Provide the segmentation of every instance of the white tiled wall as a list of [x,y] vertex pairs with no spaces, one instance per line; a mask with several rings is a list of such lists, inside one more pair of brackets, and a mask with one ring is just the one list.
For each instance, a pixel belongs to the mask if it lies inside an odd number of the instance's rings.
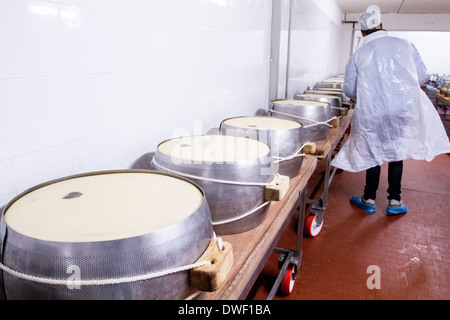
[[345,54],[347,46],[350,47],[351,29],[346,30],[345,26],[341,26],[341,20],[340,11],[333,0],[308,1],[294,0],[293,15],[291,26],[291,44],[288,91],[287,98],[292,98],[296,93],[301,93],[309,87],[312,88],[316,82],[323,80],[345,71],[345,66],[339,66],[339,57],[341,49]]
[[[0,207],[24,190],[48,180],[89,171],[132,168],[142,156],[155,150],[158,143],[180,133],[201,134],[218,125],[223,118],[239,115],[253,115],[259,108],[267,108],[270,60],[271,0],[0,0]],[[339,71],[334,53],[340,28],[310,0],[293,0],[295,4],[289,86],[291,93],[320,78]],[[282,3],[288,7],[289,0]]]
[[[282,23],[282,30],[280,49],[280,64],[278,98],[292,99],[294,95],[314,86],[315,83],[345,71],[345,66],[351,51],[351,44],[352,34],[351,25],[341,25],[342,14],[334,0],[312,0],[308,1],[302,0],[283,0]],[[290,25],[290,36],[288,33]],[[290,49],[289,55],[287,49]]]

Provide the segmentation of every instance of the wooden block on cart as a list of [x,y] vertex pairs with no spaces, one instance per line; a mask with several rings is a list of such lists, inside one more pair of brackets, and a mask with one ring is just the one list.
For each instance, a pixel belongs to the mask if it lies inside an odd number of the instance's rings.
[[227,242],[222,242],[222,250],[219,249],[218,241],[211,241],[207,249],[201,257],[196,262],[210,261],[210,264],[201,266],[190,270],[190,277],[191,287],[195,288],[198,290],[206,292],[212,292],[218,290],[225,280],[233,264],[233,252],[232,245]]
[[289,177],[287,176],[280,175],[276,175],[273,181],[274,185],[269,185],[265,187],[264,192],[264,197],[265,201],[280,201],[285,195],[289,189]]
[[340,127],[339,126],[339,122],[340,124],[339,118],[334,116],[334,117],[331,118],[330,125],[334,128]]
[[316,144],[311,142],[307,142],[303,147],[302,151],[306,154],[309,154],[314,155],[316,152]]

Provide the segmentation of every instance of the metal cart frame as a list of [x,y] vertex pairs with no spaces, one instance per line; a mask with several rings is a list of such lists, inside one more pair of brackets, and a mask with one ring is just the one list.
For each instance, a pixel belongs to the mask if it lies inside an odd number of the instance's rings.
[[[327,141],[328,145],[322,149],[318,157],[318,160],[325,160],[325,169],[323,183],[323,191],[319,199],[307,199],[307,204],[311,205],[308,216],[314,216],[314,223],[318,226],[322,226],[328,203],[328,198],[329,188],[337,171],[335,167],[331,168],[331,164],[333,153],[338,145],[343,142],[346,133],[350,131],[352,110],[351,109],[345,119],[336,130],[334,135],[330,135]],[[308,234],[313,237],[318,235],[314,235]]]
[[[298,270],[300,269],[302,258],[302,247],[304,224],[305,220],[306,200],[307,186],[301,191],[300,191],[298,203],[299,213],[297,225],[297,231],[296,248],[295,250],[291,249],[275,247],[273,252],[280,254],[279,263],[280,270],[278,275],[269,293],[267,300],[271,300],[275,295],[280,286],[282,280],[289,266],[294,266],[295,271],[293,277],[293,282],[297,278]],[[292,208],[292,212],[296,211],[296,207]]]

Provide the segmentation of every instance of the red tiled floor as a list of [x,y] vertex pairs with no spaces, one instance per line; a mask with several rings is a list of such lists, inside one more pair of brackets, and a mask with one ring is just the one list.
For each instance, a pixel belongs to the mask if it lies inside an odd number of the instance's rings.
[[[277,294],[274,299],[371,299],[450,299],[450,155],[445,154],[437,157],[431,162],[410,160],[405,161],[403,178],[402,199],[408,207],[408,214],[394,217],[385,216],[385,210],[387,203],[387,165],[383,165],[379,189],[376,202],[377,211],[371,216],[350,204],[349,198],[354,195],[362,195],[366,173],[356,173],[342,172],[335,175],[329,191],[329,204],[326,212],[324,226],[317,238],[303,238],[303,256],[299,274],[295,283],[294,290],[290,295]],[[248,298],[253,299],[265,299],[278,273],[277,254],[272,254]],[[278,246],[295,249],[296,234],[295,229],[296,221],[292,221],[280,240]],[[368,266],[377,265],[380,269],[380,289],[368,289],[367,280],[373,273],[367,273]],[[324,164],[322,160],[308,186],[310,197],[323,173]],[[320,189],[314,199],[322,193]]]

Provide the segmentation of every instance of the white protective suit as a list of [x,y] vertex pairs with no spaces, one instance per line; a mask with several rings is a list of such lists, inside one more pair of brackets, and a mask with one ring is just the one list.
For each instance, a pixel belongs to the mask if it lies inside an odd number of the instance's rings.
[[420,83],[424,83],[426,76],[426,69],[414,45],[405,40],[388,36],[387,31],[381,30],[366,36],[362,45],[350,59],[347,65],[344,83],[344,91],[347,96],[357,101],[353,113],[350,135],[341,150],[336,156],[331,164],[336,167],[351,172],[358,172],[389,162],[411,159],[431,161],[437,155],[450,152],[450,143],[440,118],[432,103],[420,87]]

